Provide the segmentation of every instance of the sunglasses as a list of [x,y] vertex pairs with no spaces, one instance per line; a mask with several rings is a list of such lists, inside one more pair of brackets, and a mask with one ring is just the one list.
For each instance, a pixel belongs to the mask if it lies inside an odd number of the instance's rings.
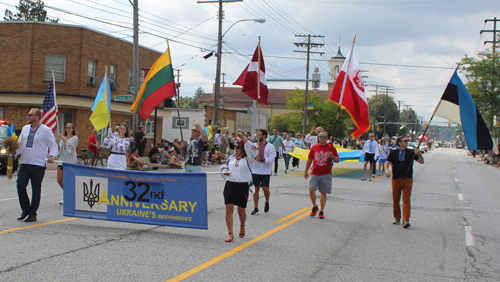
[[401,142],[405,142],[408,143],[408,140],[401,140]]
[[198,130],[192,129],[192,131],[196,132],[200,132]]
[[328,136],[319,136],[319,138],[328,138]]
[[30,114],[30,112],[27,116],[29,117],[34,116],[36,116],[36,114]]

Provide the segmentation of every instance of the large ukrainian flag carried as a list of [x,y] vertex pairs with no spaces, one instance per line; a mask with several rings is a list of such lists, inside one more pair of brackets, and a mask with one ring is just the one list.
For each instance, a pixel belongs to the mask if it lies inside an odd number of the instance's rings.
[[139,91],[136,99],[131,108],[132,112],[137,114],[145,120],[147,120],[155,107],[167,98],[175,96],[176,92],[176,86],[174,80],[173,71],[170,54],[168,46],[166,51],[153,65],[147,75]]

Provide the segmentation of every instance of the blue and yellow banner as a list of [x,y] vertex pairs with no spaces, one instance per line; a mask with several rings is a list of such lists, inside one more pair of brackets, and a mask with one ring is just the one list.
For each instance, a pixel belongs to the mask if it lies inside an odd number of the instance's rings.
[[207,196],[207,181],[205,173],[160,173],[133,171],[125,171],[87,166],[68,163],[64,163],[64,216],[148,224],[204,229],[208,229]]

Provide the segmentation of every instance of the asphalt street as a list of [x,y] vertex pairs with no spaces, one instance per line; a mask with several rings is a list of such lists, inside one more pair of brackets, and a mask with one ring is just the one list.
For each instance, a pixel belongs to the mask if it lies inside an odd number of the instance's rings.
[[[335,165],[332,195],[328,196],[324,219],[309,216],[311,205],[308,195],[307,182],[303,177],[305,162],[301,161],[301,169],[284,174],[284,162],[280,159],[278,176],[271,178],[270,212],[263,213],[264,201],[260,200],[260,213],[255,216],[248,215],[245,238],[241,239],[236,234],[234,242],[226,243],[225,209],[222,194],[224,182],[216,175],[208,175],[208,230],[190,229],[63,217],[63,207],[58,203],[62,198],[62,192],[56,181],[56,170],[47,170],[43,184],[41,205],[38,212],[38,222],[29,223],[15,220],[21,212],[18,201],[15,178],[9,182],[4,174],[0,176],[0,281],[308,281],[500,281],[500,227],[498,223],[500,195],[500,169],[478,162],[463,150],[453,149],[437,149],[424,155],[425,165],[415,164],[412,200],[411,228],[405,229],[393,224],[390,180],[383,176],[371,181],[362,181],[362,163],[343,163]],[[202,169],[206,171],[218,171],[218,165]],[[247,210],[249,215],[254,206],[250,199]],[[238,221],[235,213],[235,229],[238,233]]]

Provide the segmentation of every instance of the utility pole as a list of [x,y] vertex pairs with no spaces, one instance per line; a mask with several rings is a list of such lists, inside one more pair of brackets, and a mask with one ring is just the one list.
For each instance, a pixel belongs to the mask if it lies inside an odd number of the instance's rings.
[[480,33],[481,34],[484,32],[492,32],[493,34],[493,41],[484,41],[485,44],[489,43],[493,43],[493,54],[497,53],[496,52],[497,32],[500,32],[500,30],[497,30],[496,25],[497,22],[500,21],[500,19],[497,19],[496,17],[493,19],[487,19],[485,20],[485,24],[488,22],[493,22],[494,26],[493,30],[481,30]]
[[219,122],[219,116],[220,94],[221,75],[222,43],[222,39],[223,35],[222,30],[222,24],[224,17],[223,7],[223,3],[237,2],[241,2],[244,0],[209,0],[207,1],[199,1],[196,3],[218,3],[218,35],[217,54],[216,77],[215,81],[214,98],[214,105],[213,124],[218,126]]
[[[323,47],[324,45],[325,44],[317,43],[311,43],[311,38],[324,38],[324,36],[318,35],[313,35],[307,34],[309,35],[295,35],[295,37],[300,37],[307,38],[307,43],[294,43],[295,46],[300,47],[306,47],[308,51],[298,51],[294,50],[294,52],[307,53],[306,74],[306,79],[309,79],[309,70],[310,54],[319,54],[321,55],[325,53],[323,52],[311,52],[310,49],[312,48]],[[305,86],[304,109],[303,130],[303,134],[305,137],[306,128],[308,123],[307,122],[308,90],[308,86],[309,82],[307,80]]]
[[183,138],[182,125],[179,108],[180,108],[180,97],[181,99],[180,92],[180,84],[181,86],[180,79],[180,73],[181,69],[176,69],[177,73],[177,82],[176,86],[177,90],[177,106],[178,120],[181,137],[181,140],[185,140]]
[[[132,85],[134,88],[134,102],[137,98],[138,92],[140,87],[139,82],[139,32],[138,34],[139,27],[138,0],[133,0],[133,60],[132,81]],[[137,113],[133,113],[133,122],[132,126],[134,132],[137,132],[139,123],[139,117]]]

